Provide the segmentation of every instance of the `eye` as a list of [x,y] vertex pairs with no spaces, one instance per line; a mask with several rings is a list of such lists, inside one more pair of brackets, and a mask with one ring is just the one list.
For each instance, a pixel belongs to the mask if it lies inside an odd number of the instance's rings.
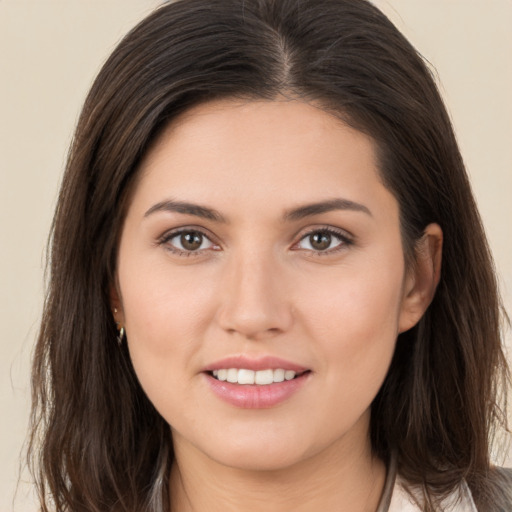
[[203,232],[196,230],[182,230],[177,232],[175,231],[164,236],[161,243],[169,247],[170,250],[179,254],[189,254],[196,253],[205,250],[218,248]]
[[328,229],[316,229],[318,230],[311,231],[301,238],[301,240],[294,246],[298,249],[306,250],[310,251],[328,253],[333,252],[351,244],[351,240],[345,235],[336,231]]

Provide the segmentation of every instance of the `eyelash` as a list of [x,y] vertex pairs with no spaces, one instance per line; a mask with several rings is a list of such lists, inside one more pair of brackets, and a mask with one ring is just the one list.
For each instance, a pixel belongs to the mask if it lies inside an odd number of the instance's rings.
[[[292,245],[292,250],[302,250],[297,246],[303,241],[315,234],[325,234],[338,239],[340,243],[333,248],[324,250],[304,249],[316,256],[323,256],[333,254],[350,246],[355,242],[346,232],[328,227],[319,227],[312,229],[301,235],[300,239]],[[202,229],[196,228],[181,228],[164,234],[158,241],[158,244],[167,246],[167,250],[179,256],[192,257],[196,257],[201,255],[206,251],[212,248],[192,250],[183,250],[169,243],[170,241],[185,234],[197,234],[202,237],[201,246],[205,239],[208,240],[213,247],[220,247]]]
[[[301,242],[314,234],[327,234],[338,239],[340,243],[331,249],[321,250],[307,249],[315,256],[324,256],[336,253],[353,245],[354,241],[346,232],[329,227],[317,227],[310,230],[302,235],[297,243],[292,247],[296,247]],[[299,248],[294,250],[300,250]]]
[[202,230],[198,228],[181,228],[164,234],[158,241],[158,245],[165,245],[167,250],[179,256],[192,257],[196,257],[202,255],[206,249],[190,250],[182,250],[170,243],[173,239],[186,234],[197,234],[202,237],[201,246],[205,239],[208,240],[213,247],[218,247],[218,244],[212,241],[210,236]]

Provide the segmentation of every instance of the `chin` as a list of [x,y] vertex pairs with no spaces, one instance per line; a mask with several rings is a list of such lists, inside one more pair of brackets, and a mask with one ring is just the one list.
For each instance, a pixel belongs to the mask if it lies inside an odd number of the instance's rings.
[[288,469],[314,455],[317,451],[321,451],[322,447],[313,446],[300,436],[290,434],[282,431],[278,431],[269,436],[253,428],[243,433],[220,433],[216,439],[209,439],[203,447],[196,445],[199,450],[206,454],[210,459],[224,466],[239,470],[264,472]]
[[231,453],[225,453],[216,457],[216,462],[235,470],[251,472],[276,472],[289,469],[303,460],[303,454],[298,453],[294,450],[293,452],[285,452],[283,449],[278,452],[259,449],[255,450],[249,450],[246,448],[243,450],[235,450]]

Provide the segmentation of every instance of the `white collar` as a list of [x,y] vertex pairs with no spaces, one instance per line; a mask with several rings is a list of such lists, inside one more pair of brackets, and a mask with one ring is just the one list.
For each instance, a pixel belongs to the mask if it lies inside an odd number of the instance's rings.
[[[417,499],[416,500],[405,490],[403,481],[398,475],[392,493],[391,500],[389,505],[388,512],[422,512],[420,493],[412,488],[412,492]],[[445,512],[477,512],[477,510],[470,491],[466,483],[464,481],[461,486],[450,494],[441,504],[441,509]]]
[[[412,494],[412,496],[406,489],[405,481],[398,475],[397,468],[396,456],[392,456],[388,469],[388,472],[382,497],[377,512],[422,512],[422,497],[421,488],[408,486]],[[463,483],[441,502],[441,509],[445,512],[478,512],[472,497],[470,489],[464,481]]]

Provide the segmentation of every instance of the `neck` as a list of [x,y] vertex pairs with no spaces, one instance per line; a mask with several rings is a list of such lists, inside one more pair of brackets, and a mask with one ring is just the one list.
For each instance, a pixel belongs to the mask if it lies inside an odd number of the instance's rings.
[[351,443],[338,442],[321,453],[288,467],[270,471],[255,471],[230,467],[218,463],[182,440],[177,444],[175,439],[175,459],[171,473],[171,512],[178,512],[261,512],[282,512],[292,510],[296,512],[317,512],[321,510],[327,512],[376,512],[385,482],[386,469],[382,461],[372,456],[369,440],[363,446]]

